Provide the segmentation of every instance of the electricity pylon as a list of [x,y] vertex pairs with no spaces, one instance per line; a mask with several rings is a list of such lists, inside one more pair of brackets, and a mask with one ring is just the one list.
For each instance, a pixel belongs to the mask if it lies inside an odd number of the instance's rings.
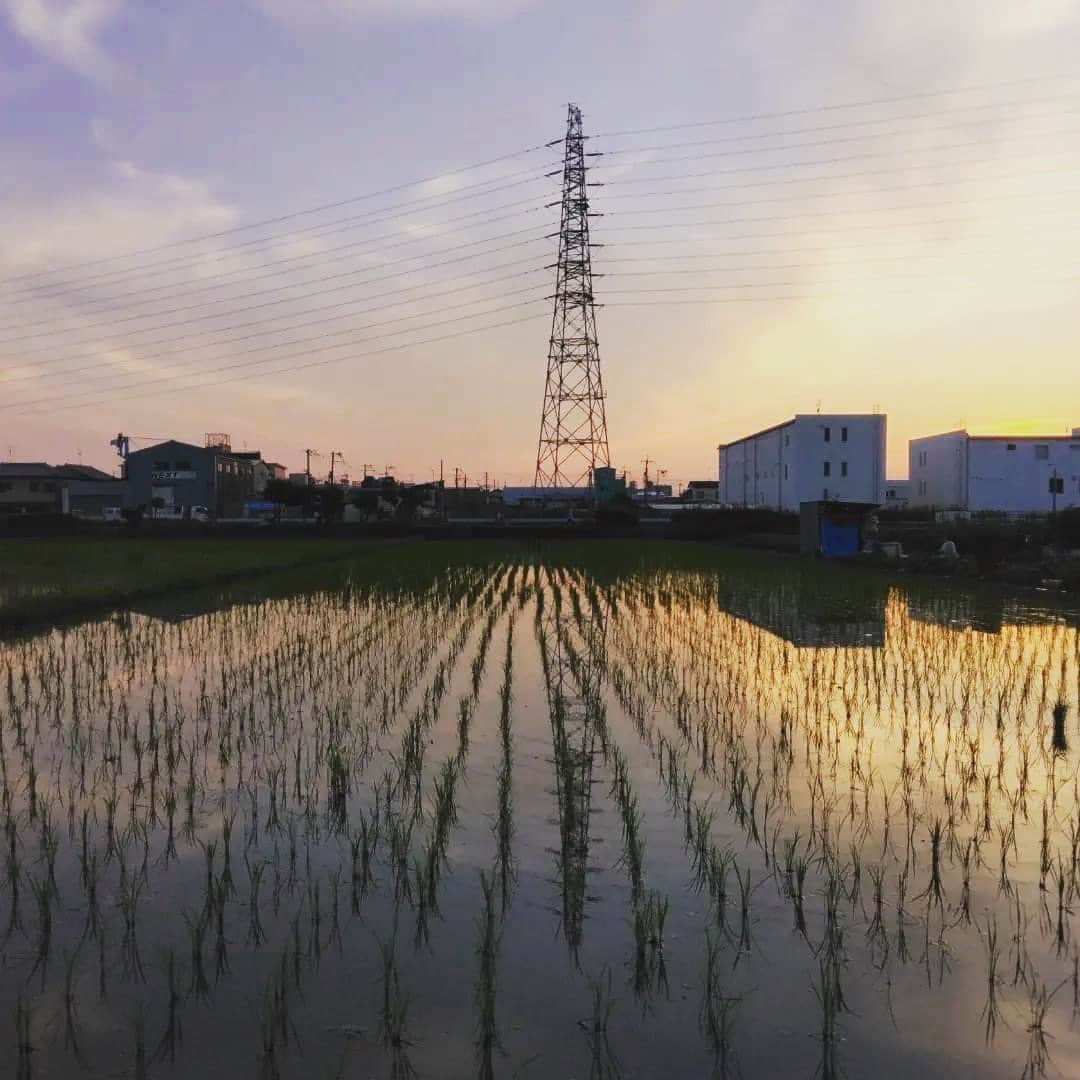
[[561,211],[561,222],[553,319],[534,485],[539,486],[590,486],[594,467],[610,465],[603,389],[595,323],[584,140],[580,108],[570,103],[565,141]]

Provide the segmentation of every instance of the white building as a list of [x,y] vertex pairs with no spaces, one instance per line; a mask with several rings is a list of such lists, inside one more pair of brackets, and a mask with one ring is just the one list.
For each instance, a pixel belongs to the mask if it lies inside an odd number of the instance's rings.
[[971,436],[964,429],[914,440],[909,443],[910,505],[974,511],[1043,512],[1080,505],[1080,428],[1074,428],[1072,436]]
[[903,509],[909,504],[910,482],[906,480],[886,480],[884,496],[884,508],[889,509]]
[[877,503],[884,502],[886,417],[879,414],[807,414],[719,447],[719,498],[722,503],[796,511],[802,502],[825,500]]

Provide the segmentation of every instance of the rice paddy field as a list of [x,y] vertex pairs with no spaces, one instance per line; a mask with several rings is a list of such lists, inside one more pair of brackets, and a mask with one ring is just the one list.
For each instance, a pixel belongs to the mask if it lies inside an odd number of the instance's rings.
[[559,547],[425,545],[297,576],[292,588],[243,587],[192,594],[0,639],[0,1060],[14,1077],[702,1078],[707,1077],[1035,1077],[1080,1075],[1080,616],[1031,596],[977,595],[734,553],[615,543]]

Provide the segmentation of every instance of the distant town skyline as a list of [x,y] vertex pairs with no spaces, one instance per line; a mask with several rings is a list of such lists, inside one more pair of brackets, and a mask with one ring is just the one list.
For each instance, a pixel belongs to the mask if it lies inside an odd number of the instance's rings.
[[1080,4],[1058,0],[893,6],[866,3],[768,4],[722,10],[707,2],[566,4],[521,0],[192,0],[180,10],[119,0],[0,0],[0,459],[116,465],[115,433],[199,442],[211,430],[301,472],[305,447],[341,451],[356,478],[367,463],[424,481],[440,466],[517,485],[532,481],[547,353],[557,210],[557,159],[568,99],[582,106],[592,165],[597,316],[613,465],[639,478],[645,456],[679,482],[716,476],[717,446],[802,413],[886,413],[889,479],[907,476],[908,439],[965,427],[973,434],[1066,434],[1080,423],[1078,276],[1072,229],[1080,142],[1070,70],[1080,49]]

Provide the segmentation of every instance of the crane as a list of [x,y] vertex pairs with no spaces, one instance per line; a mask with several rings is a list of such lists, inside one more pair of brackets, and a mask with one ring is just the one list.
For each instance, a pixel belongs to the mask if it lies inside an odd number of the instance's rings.
[[137,442],[152,443],[166,441],[159,437],[129,435],[119,432],[115,438],[109,441],[109,445],[116,448],[118,454],[122,459],[126,459],[130,451],[130,443]]

